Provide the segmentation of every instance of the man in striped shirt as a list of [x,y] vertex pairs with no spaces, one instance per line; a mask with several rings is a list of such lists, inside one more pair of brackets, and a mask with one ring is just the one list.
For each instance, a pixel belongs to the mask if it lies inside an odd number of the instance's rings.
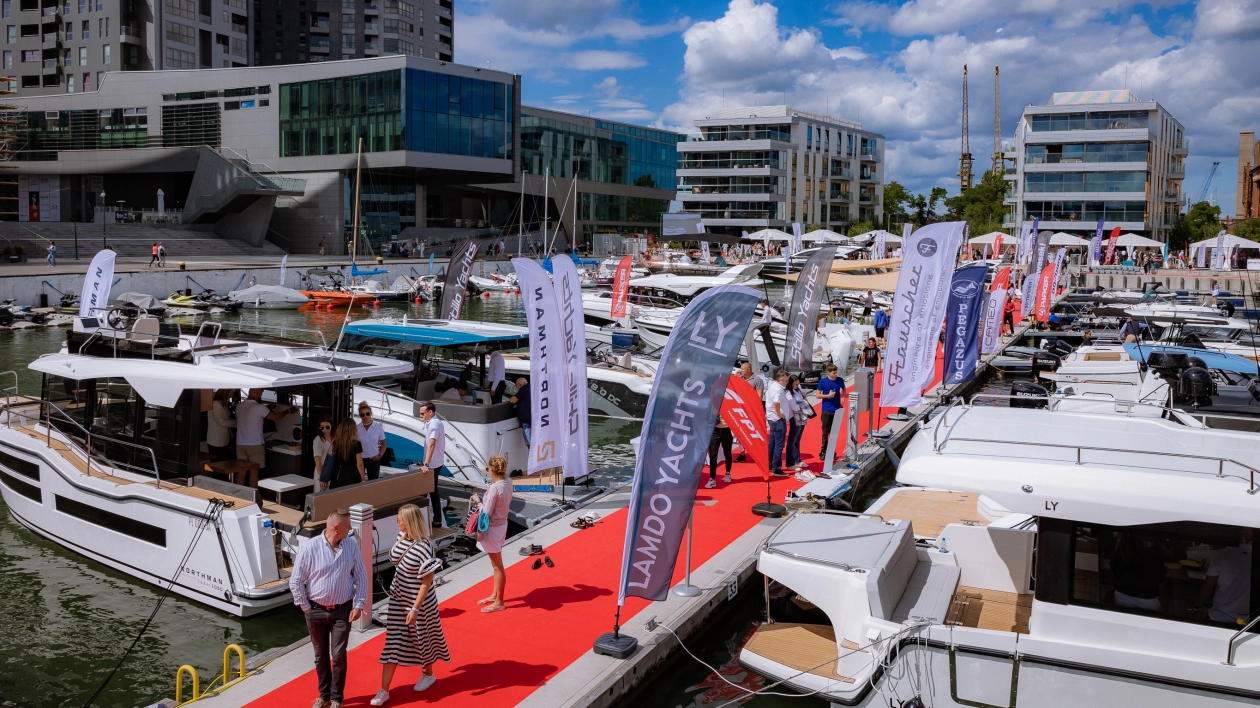
[[348,511],[338,510],[329,515],[324,532],[299,548],[289,582],[294,601],[304,611],[314,651],[320,696],[312,708],[341,708],[346,677],[346,654],[350,625],[361,616],[369,588],[359,546],[355,539],[349,538],[350,522]]

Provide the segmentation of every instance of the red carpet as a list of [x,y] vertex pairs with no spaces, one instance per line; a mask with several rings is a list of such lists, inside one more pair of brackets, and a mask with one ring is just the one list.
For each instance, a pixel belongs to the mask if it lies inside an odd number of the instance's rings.
[[[419,667],[398,669],[392,685],[390,706],[422,705],[442,701],[448,706],[513,706],[585,653],[599,634],[612,629],[626,513],[623,509],[547,548],[556,567],[531,570],[527,561],[508,568],[507,611],[483,615],[475,602],[491,593],[492,582],[488,579],[444,602],[440,613],[453,661],[435,666],[438,681],[424,693],[414,693],[412,685],[422,673]],[[700,503],[694,508],[696,536],[693,547],[693,565],[700,566],[762,519],[750,513],[750,506],[765,498],[765,482],[752,463],[735,463],[732,484],[698,492],[698,502],[716,501],[712,506]],[[366,706],[379,687],[380,669],[378,659],[385,640],[384,634],[350,652],[345,706]],[[248,705],[259,708],[308,708],[318,695],[314,669]],[[812,420],[802,437],[802,456],[807,464],[819,467],[820,424]],[[782,501],[786,490],[800,485],[788,476],[772,482],[774,500]],[[629,619],[650,603],[630,597],[622,611],[622,619]],[[684,556],[681,552],[673,582],[682,581]],[[504,551],[515,554],[517,544],[509,544]],[[860,430],[866,432],[867,417],[862,415]],[[882,410],[876,426],[887,420]],[[939,358],[935,380],[940,378]]]

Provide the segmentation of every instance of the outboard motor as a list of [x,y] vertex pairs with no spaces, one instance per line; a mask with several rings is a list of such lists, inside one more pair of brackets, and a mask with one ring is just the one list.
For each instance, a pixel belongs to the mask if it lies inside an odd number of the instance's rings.
[[1209,368],[1205,361],[1198,357],[1192,356],[1188,356],[1189,367],[1195,367],[1205,369]]
[[1048,403],[1048,392],[1046,388],[1037,384],[1027,381],[1016,381],[1012,384],[1011,391],[1012,397],[1009,402],[1010,408],[1026,408],[1031,409],[1046,408]]
[[1061,358],[1068,355],[1073,351],[1073,347],[1069,344],[1062,340],[1058,339],[1048,342],[1045,348],[1048,352],[1056,355]]
[[1195,406],[1211,404],[1211,398],[1217,394],[1216,385],[1207,369],[1198,367],[1190,367],[1182,371],[1176,391],[1175,398],[1176,402]]
[[1233,317],[1236,310],[1234,305],[1227,301],[1222,300],[1217,303],[1217,308],[1224,317]]
[[1061,363],[1061,358],[1056,354],[1044,351],[1040,351],[1033,354],[1031,358],[1031,373],[1034,379],[1039,371],[1055,371]]
[[1182,372],[1191,367],[1190,357],[1184,353],[1176,352],[1151,352],[1147,357],[1147,365],[1153,370],[1175,390],[1177,389],[1177,384]]

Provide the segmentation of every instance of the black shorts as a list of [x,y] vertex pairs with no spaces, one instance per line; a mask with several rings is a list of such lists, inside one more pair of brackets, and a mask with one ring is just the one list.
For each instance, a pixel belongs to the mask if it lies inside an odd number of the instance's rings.
[[883,339],[885,334],[886,328],[884,327],[875,327],[876,335],[878,339]]
[[863,310],[863,316],[867,316],[871,314],[873,308],[869,307],[864,307]]

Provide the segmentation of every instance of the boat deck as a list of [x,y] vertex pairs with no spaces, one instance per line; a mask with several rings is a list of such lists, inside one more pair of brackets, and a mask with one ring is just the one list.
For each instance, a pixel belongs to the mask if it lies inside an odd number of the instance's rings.
[[906,488],[899,491],[888,501],[878,508],[868,511],[879,514],[884,520],[899,519],[911,520],[916,536],[935,538],[951,523],[973,526],[987,526],[989,522],[977,509],[978,495],[973,493]]
[[1029,633],[1028,622],[1031,614],[1033,595],[1013,593],[959,586],[952,600],[944,624],[1017,633]]
[[854,683],[854,679],[837,675],[835,669],[838,658],[838,650],[833,626],[816,624],[776,623],[761,625],[745,645],[744,650],[765,658],[794,670],[846,683]]

